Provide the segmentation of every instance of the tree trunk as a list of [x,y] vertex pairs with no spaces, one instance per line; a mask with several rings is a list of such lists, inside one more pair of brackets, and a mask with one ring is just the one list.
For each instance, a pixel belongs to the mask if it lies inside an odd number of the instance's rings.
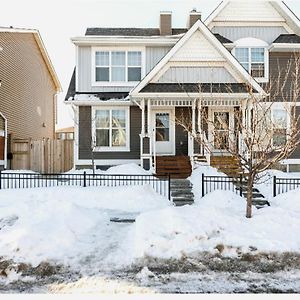
[[252,205],[253,189],[253,181],[254,183],[252,176],[250,176],[248,177],[247,188],[247,203],[246,216],[247,218],[251,218],[252,216]]

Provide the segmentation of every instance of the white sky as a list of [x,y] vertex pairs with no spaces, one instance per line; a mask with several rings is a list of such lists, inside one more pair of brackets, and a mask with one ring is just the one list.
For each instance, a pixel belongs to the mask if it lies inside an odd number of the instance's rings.
[[[173,11],[173,26],[178,27],[185,27],[189,11],[195,8],[202,13],[204,20],[220,2],[220,0],[119,0],[53,0],[49,1],[35,0],[0,0],[0,26],[11,26],[23,28],[33,28],[39,30],[53,63],[63,88],[63,93],[59,95],[58,128],[70,126],[73,124],[71,113],[62,102],[67,91],[72,72],[75,65],[75,50],[73,45],[70,41],[71,37],[84,35],[86,27],[159,27],[159,12],[163,10]],[[296,15],[300,16],[300,0],[288,0],[287,3]]]

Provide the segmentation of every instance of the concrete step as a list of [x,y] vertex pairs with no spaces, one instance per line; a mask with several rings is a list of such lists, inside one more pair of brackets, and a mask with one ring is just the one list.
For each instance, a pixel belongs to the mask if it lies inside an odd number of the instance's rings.
[[176,206],[192,205],[194,202],[194,201],[178,200],[173,200],[173,202],[175,205]]

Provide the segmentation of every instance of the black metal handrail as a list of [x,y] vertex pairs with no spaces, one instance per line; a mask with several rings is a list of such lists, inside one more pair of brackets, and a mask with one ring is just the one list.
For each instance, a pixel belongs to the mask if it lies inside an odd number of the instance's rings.
[[87,174],[85,171],[81,174],[50,174],[28,173],[9,173],[0,171],[0,189],[36,188],[45,187],[68,186],[79,186],[86,187],[97,186],[95,187],[104,186],[112,187],[117,186],[132,186],[149,184],[157,193],[168,198],[170,201],[170,175],[160,176],[159,178],[153,175],[107,174]]
[[285,193],[289,191],[294,190],[298,188],[300,188],[300,178],[279,178],[276,176],[274,176],[273,179],[273,197],[275,197],[280,194]]

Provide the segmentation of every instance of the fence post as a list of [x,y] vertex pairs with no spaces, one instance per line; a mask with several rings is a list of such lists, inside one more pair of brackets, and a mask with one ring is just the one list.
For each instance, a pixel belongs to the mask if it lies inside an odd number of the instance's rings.
[[168,199],[170,202],[171,198],[171,177],[169,172],[168,174]]
[[201,186],[202,184],[202,196],[203,198],[205,194],[204,191],[204,173],[203,172],[201,177],[202,179]]
[[83,187],[86,187],[86,171],[84,171],[84,176]]
[[240,175],[240,187],[239,192],[240,190],[240,196],[243,197],[243,177],[241,173]]
[[276,197],[276,192],[277,194],[276,187],[276,176],[274,176],[273,179],[273,197]]
[[2,188],[2,172],[0,169],[0,191]]

